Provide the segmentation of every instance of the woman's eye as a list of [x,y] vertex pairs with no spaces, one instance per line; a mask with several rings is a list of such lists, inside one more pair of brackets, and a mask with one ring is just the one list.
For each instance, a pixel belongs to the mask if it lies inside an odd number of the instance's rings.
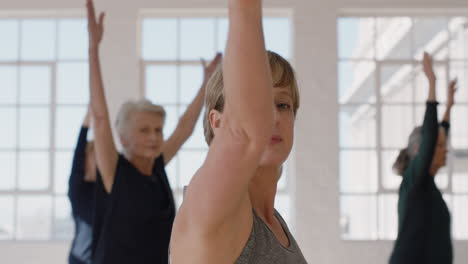
[[279,103],[281,104],[277,104],[277,107],[282,110],[288,110],[292,107],[288,104],[286,103]]

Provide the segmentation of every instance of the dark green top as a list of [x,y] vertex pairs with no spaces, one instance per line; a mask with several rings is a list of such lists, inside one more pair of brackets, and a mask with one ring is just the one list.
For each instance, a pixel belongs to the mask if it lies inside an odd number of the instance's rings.
[[[399,227],[398,237],[390,260],[390,264],[412,264],[416,263],[433,264],[451,264],[453,260],[452,251],[450,219],[450,213],[441,193],[434,182],[434,176],[429,173],[437,142],[439,130],[437,115],[437,102],[428,102],[422,128],[422,139],[417,156],[411,161],[404,173],[402,183],[400,187],[398,205]],[[448,131],[448,123],[445,122],[441,125]]]

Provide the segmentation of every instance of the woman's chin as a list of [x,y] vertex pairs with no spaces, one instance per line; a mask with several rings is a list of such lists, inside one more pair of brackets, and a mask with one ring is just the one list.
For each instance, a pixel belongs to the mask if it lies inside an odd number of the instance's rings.
[[280,157],[264,157],[260,162],[259,166],[260,165],[262,167],[280,167],[283,165],[284,161],[284,159]]

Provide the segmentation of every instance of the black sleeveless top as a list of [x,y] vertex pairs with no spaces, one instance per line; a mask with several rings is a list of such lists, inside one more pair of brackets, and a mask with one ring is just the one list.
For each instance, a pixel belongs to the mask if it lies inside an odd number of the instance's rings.
[[123,155],[119,155],[114,182],[111,193],[106,193],[101,177],[98,173],[97,181],[94,224],[93,229],[93,263],[99,264],[160,263],[168,263],[168,253],[170,236],[175,215],[175,206],[173,196],[164,167],[164,159],[162,155],[154,161],[152,176],[146,176],[139,172]]

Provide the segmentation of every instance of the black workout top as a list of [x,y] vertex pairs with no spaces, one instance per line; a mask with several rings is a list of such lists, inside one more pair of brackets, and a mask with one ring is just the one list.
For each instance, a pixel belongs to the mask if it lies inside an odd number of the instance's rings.
[[[452,252],[450,214],[448,208],[441,194],[434,181],[434,176],[429,173],[433,158],[437,142],[439,130],[439,125],[437,119],[437,103],[428,101],[422,131],[422,139],[417,156],[411,161],[403,176],[403,181],[400,187],[398,204],[399,230],[393,253],[390,260],[390,264],[412,264],[416,263],[435,264],[451,264],[453,259]],[[449,124],[445,122],[442,125],[448,132]]]
[[111,193],[106,193],[101,177],[98,173],[97,181],[93,241],[93,264],[125,264],[136,263],[140,264],[149,263],[168,263],[168,253],[170,236],[175,215],[175,206],[173,196],[164,167],[164,159],[162,155],[155,160],[151,176],[142,175],[123,155],[119,155],[116,169],[116,173]]
[[69,256],[69,264],[87,264],[91,263],[92,222],[94,198],[94,188],[95,184],[84,180],[85,174],[85,166],[87,139],[88,128],[83,126],[81,129],[73,158],[71,174],[69,180],[69,185],[68,196],[70,201],[75,227],[75,232]]

